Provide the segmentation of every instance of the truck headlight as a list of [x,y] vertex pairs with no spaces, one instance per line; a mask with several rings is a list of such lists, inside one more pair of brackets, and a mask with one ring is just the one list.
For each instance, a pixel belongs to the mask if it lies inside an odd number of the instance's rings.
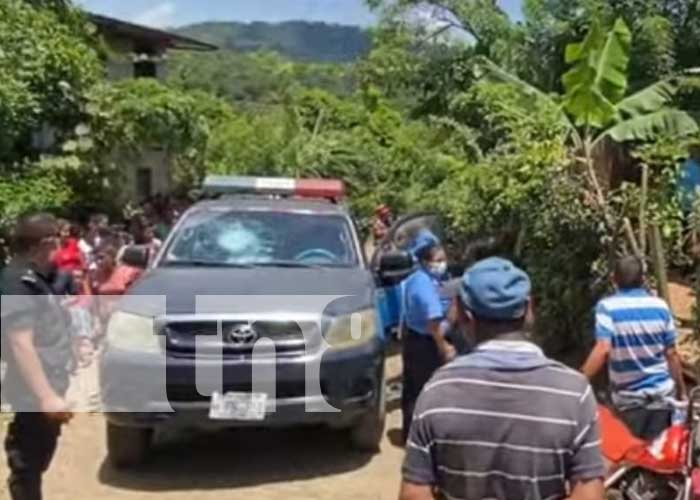
[[364,344],[368,342],[377,336],[377,324],[376,313],[374,309],[369,309],[349,314],[351,315],[340,316],[333,319],[330,326],[325,335],[325,339],[332,349],[343,349],[355,347]]
[[111,317],[108,324],[106,337],[109,344],[115,348],[128,351],[147,352],[160,352],[161,348],[158,336],[155,331],[155,322],[153,318],[120,311],[116,311]]

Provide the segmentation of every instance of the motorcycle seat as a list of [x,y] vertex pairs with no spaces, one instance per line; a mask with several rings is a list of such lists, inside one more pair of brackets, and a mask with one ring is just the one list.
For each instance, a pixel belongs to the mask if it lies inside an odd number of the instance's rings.
[[633,435],[624,423],[608,408],[604,406],[599,406],[599,419],[601,431],[602,446],[602,452],[605,458],[615,463],[619,463],[630,455],[631,450],[643,449],[648,445],[645,441]]

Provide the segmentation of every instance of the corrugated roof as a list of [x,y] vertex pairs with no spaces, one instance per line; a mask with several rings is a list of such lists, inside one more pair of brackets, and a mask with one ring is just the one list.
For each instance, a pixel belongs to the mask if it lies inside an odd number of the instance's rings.
[[156,45],[170,49],[182,50],[205,51],[210,51],[219,50],[216,45],[211,44],[163,30],[157,29],[136,24],[118,19],[92,13],[88,15],[90,19],[96,26],[103,33],[129,38],[144,44]]

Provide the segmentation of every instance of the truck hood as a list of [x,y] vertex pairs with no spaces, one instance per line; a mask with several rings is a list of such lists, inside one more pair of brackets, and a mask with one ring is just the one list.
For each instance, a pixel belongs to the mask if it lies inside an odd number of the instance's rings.
[[[296,313],[312,312],[311,301],[303,299],[310,296],[327,296],[344,297],[333,301],[325,313],[333,315],[347,313],[374,306],[374,282],[371,273],[365,269],[329,268],[299,269],[261,267],[248,269],[194,268],[183,269],[171,268],[158,268],[151,270],[138,281],[122,299],[119,309],[151,316],[154,305],[165,303],[167,315],[187,315],[202,311],[202,300],[210,304],[217,302],[210,296],[246,296],[243,302],[259,299],[267,310],[291,308]],[[270,301],[262,296],[288,296],[290,299],[278,298],[275,302],[278,306],[270,306]],[[217,310],[209,310],[210,313],[231,313],[229,304]],[[197,297],[199,297],[199,311],[196,311]],[[310,305],[304,306],[304,301]]]

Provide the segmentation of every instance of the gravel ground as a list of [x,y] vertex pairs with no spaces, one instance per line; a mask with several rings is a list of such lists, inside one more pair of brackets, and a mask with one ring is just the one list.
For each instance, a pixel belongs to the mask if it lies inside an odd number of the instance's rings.
[[[319,429],[261,431],[239,430],[212,434],[164,436],[149,463],[135,471],[117,471],[107,464],[104,433],[105,424],[102,416],[85,414],[76,417],[64,431],[53,465],[45,477],[44,490],[46,500],[102,499],[107,500],[164,500],[250,498],[258,500],[330,499],[337,500],[394,500],[397,495],[403,450],[390,443],[400,435],[401,414],[395,402],[391,402],[387,423],[387,432],[379,454],[372,456],[351,451],[342,433]],[[0,460],[0,475],[3,479],[0,488],[0,499],[9,499],[4,482],[7,472],[3,450]],[[395,357],[388,361],[388,376],[397,376],[400,371],[399,360]]]

